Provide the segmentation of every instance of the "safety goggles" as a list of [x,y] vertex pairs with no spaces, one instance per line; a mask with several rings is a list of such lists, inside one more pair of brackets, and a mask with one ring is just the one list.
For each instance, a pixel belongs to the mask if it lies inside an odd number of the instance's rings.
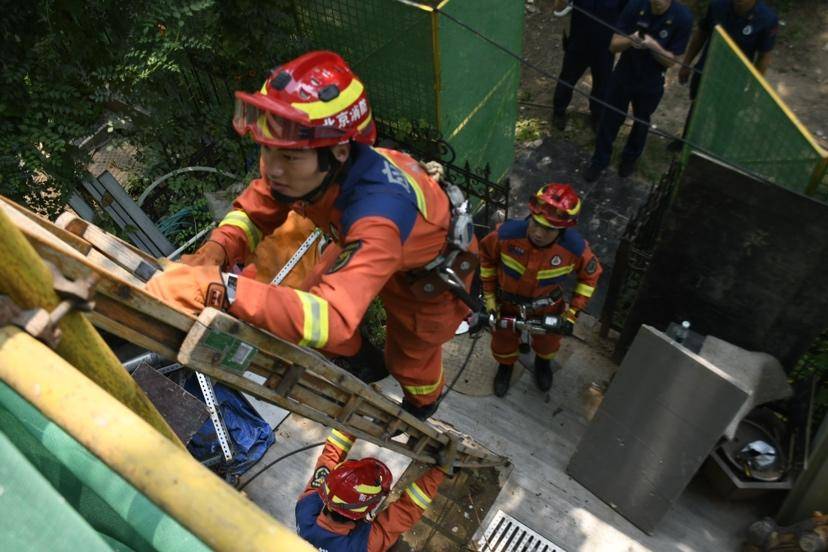
[[[539,201],[536,197],[532,197],[529,202],[529,208],[532,214],[545,218],[545,222],[537,221],[549,227],[559,227],[557,224],[564,226],[576,220],[577,213],[571,214],[565,210],[559,209],[547,203]],[[556,221],[554,224],[552,221]]]
[[236,100],[233,121],[233,126],[237,133],[243,136],[249,132],[257,143],[276,147],[299,144],[305,142],[312,143],[319,140],[338,140],[346,136],[346,132],[338,128],[327,126],[308,126],[269,111],[260,108],[237,97]]

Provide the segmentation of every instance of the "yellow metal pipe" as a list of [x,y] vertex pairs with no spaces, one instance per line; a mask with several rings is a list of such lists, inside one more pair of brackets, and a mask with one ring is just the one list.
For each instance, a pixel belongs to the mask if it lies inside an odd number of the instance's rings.
[[[79,312],[71,312],[62,319],[59,325],[63,336],[56,350],[59,355],[168,438],[183,449],[183,445],[172,430],[88,320]],[[51,311],[60,302],[52,286],[52,275],[31,245],[4,212],[0,211],[0,294],[8,295],[22,309],[41,308]],[[21,369],[28,368],[28,364],[22,364]]]
[[216,550],[265,550],[299,552],[316,550],[292,531],[281,525],[163,436],[138,416],[108,394],[47,347],[16,327],[0,327],[0,379],[13,389],[210,547]]

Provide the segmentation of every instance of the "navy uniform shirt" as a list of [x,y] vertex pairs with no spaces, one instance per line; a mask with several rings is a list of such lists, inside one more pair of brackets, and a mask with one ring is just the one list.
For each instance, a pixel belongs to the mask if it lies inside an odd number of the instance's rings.
[[716,24],[721,25],[750,61],[754,63],[757,53],[768,52],[773,49],[778,29],[778,18],[775,12],[761,0],[757,0],[754,8],[742,16],[736,15],[731,0],[712,0],[704,17],[699,24],[699,28],[708,38],[701,56],[697,64],[698,70],[703,67],[709,46],[709,39]]
[[[692,31],[693,17],[690,9],[674,0],[663,14],[657,15],[652,12],[650,0],[631,0],[620,16],[619,29],[631,35],[637,32],[639,26],[646,26],[646,33],[653,37],[662,47],[677,56],[685,51]],[[660,82],[666,69],[649,49],[638,49],[631,47],[623,52],[616,67],[616,74],[634,81],[647,83]]]
[[595,20],[577,9],[580,8],[589,13],[613,27],[617,26],[619,16],[629,0],[573,0],[574,8],[571,15],[570,34],[569,39],[571,46],[580,51],[608,51],[613,31],[610,27]]

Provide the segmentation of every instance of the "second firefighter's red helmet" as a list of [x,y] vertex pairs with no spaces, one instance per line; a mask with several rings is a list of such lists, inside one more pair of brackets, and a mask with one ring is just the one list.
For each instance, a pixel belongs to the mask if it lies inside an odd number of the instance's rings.
[[360,520],[375,512],[390,491],[393,478],[392,474],[385,464],[375,458],[367,458],[359,460],[347,460],[332,470],[324,482],[319,488],[319,494],[327,508],[347,518],[354,520]]
[[529,200],[529,208],[535,220],[542,225],[554,228],[567,228],[577,225],[577,216],[581,208],[581,200],[571,185],[560,183],[549,183],[540,188],[536,194]]
[[363,84],[339,55],[328,51],[314,51],[305,54],[275,69],[257,93],[236,92],[236,105],[233,122],[234,128],[241,136],[249,132],[257,143],[273,147],[297,149],[327,147],[352,140],[372,145],[376,138],[376,129]]

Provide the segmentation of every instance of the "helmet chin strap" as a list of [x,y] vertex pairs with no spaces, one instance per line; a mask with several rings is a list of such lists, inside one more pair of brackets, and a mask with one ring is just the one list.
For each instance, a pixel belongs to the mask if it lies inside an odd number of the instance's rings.
[[331,148],[321,148],[316,150],[318,162],[318,170],[326,173],[320,185],[308,193],[300,197],[291,197],[271,189],[271,196],[278,202],[284,204],[290,204],[300,201],[311,203],[323,195],[328,188],[338,177],[347,163],[339,162],[334,155]]

